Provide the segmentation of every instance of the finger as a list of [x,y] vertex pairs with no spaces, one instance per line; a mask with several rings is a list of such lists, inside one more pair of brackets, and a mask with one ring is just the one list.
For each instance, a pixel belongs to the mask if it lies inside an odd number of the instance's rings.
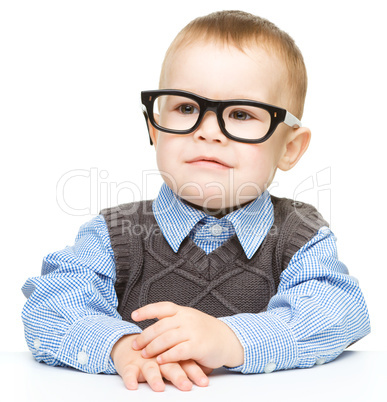
[[164,364],[174,362],[182,361],[186,360],[195,359],[194,351],[191,351],[190,342],[186,341],[178,344],[165,352],[159,355],[156,360],[160,364]]
[[159,302],[157,303],[149,304],[136,310],[132,312],[131,316],[134,321],[140,321],[148,319],[152,319],[156,318],[161,319],[176,314],[177,310],[179,306],[171,302]]
[[213,369],[213,368],[208,367],[198,364],[199,366],[202,370],[207,376],[212,373]]
[[152,389],[154,391],[159,392],[164,391],[165,387],[165,385],[162,379],[162,378],[159,366],[153,361],[149,361],[142,366],[142,373],[146,382],[147,382]]
[[170,381],[180,390],[184,391],[188,391],[192,389],[192,382],[189,380],[187,375],[180,365],[181,364],[175,363],[168,363],[160,366],[160,370],[165,378]]
[[[187,360],[189,361],[184,361],[180,362],[180,364],[182,368],[190,380],[195,384],[199,386],[204,387],[208,386],[209,382],[209,379],[201,366],[196,363],[196,362],[192,360]],[[210,372],[213,370],[209,368]]]
[[150,358],[165,352],[171,349],[180,344],[188,341],[189,337],[183,330],[179,328],[180,329],[174,329],[166,332],[157,337],[152,341],[141,351],[141,355],[145,358]]
[[130,365],[126,367],[122,373],[119,373],[127,389],[132,390],[136,390],[138,387],[138,380],[140,372],[140,368],[134,365]]
[[177,324],[173,318],[168,317],[160,320],[146,328],[140,335],[136,337],[132,344],[133,349],[138,350],[142,349],[145,347],[156,338],[167,331],[177,328]]

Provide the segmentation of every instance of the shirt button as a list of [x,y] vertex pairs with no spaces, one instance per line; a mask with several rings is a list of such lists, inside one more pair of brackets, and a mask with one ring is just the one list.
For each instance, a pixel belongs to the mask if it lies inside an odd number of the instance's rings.
[[223,230],[222,226],[218,225],[220,224],[217,224],[213,225],[210,229],[210,231],[213,236],[217,236],[221,235],[221,234]]
[[318,358],[315,363],[316,365],[320,365],[324,364],[326,360],[324,359],[326,358]]
[[41,343],[39,339],[37,337],[34,341],[34,346],[35,350],[39,350],[39,349],[41,345]]
[[88,356],[86,352],[82,351],[78,353],[78,363],[82,365],[86,365],[88,361]]
[[276,368],[276,364],[273,362],[268,363],[265,367],[264,370],[265,373],[269,373],[273,372]]

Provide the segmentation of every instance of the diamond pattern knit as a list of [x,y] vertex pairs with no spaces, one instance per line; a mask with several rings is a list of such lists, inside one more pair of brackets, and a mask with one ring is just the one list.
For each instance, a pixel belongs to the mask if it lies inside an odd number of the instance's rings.
[[[125,321],[131,321],[131,312],[141,306],[160,301],[171,301],[178,304],[193,307],[216,317],[220,317],[243,313],[258,313],[265,310],[270,298],[276,293],[281,273],[287,266],[293,255],[316,234],[320,227],[328,225],[314,207],[310,205],[272,196],[274,211],[274,223],[265,240],[251,259],[247,258],[235,234],[228,240],[208,255],[188,237],[182,243],[177,253],[173,251],[164,238],[152,212],[152,200],[126,204],[101,211],[108,227],[116,263],[116,282],[115,287],[119,302],[118,311]],[[137,323],[142,329],[151,324],[152,320]]]

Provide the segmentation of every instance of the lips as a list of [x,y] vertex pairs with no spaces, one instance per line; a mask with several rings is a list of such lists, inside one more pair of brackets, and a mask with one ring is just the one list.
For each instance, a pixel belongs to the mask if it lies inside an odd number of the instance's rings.
[[199,164],[206,165],[210,166],[210,165],[226,168],[230,168],[232,167],[222,160],[218,158],[210,156],[200,156],[195,158],[188,161],[187,162],[187,163],[194,164]]

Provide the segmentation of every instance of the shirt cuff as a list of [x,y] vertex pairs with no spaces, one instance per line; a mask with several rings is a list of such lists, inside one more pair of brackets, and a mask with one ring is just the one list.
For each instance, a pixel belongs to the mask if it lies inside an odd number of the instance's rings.
[[240,366],[228,369],[244,373],[268,373],[277,370],[293,368],[297,366],[298,356],[298,345],[290,329],[284,324],[282,320],[275,315],[267,312],[256,314],[239,314],[233,316],[218,318],[232,329],[242,345],[244,350],[244,364]]
[[91,373],[96,373],[117,374],[110,354],[115,343],[123,336],[142,332],[141,328],[134,324],[115,318],[103,316],[87,316],[76,322],[71,326],[63,338],[56,357],[59,360],[63,363],[79,370]]

